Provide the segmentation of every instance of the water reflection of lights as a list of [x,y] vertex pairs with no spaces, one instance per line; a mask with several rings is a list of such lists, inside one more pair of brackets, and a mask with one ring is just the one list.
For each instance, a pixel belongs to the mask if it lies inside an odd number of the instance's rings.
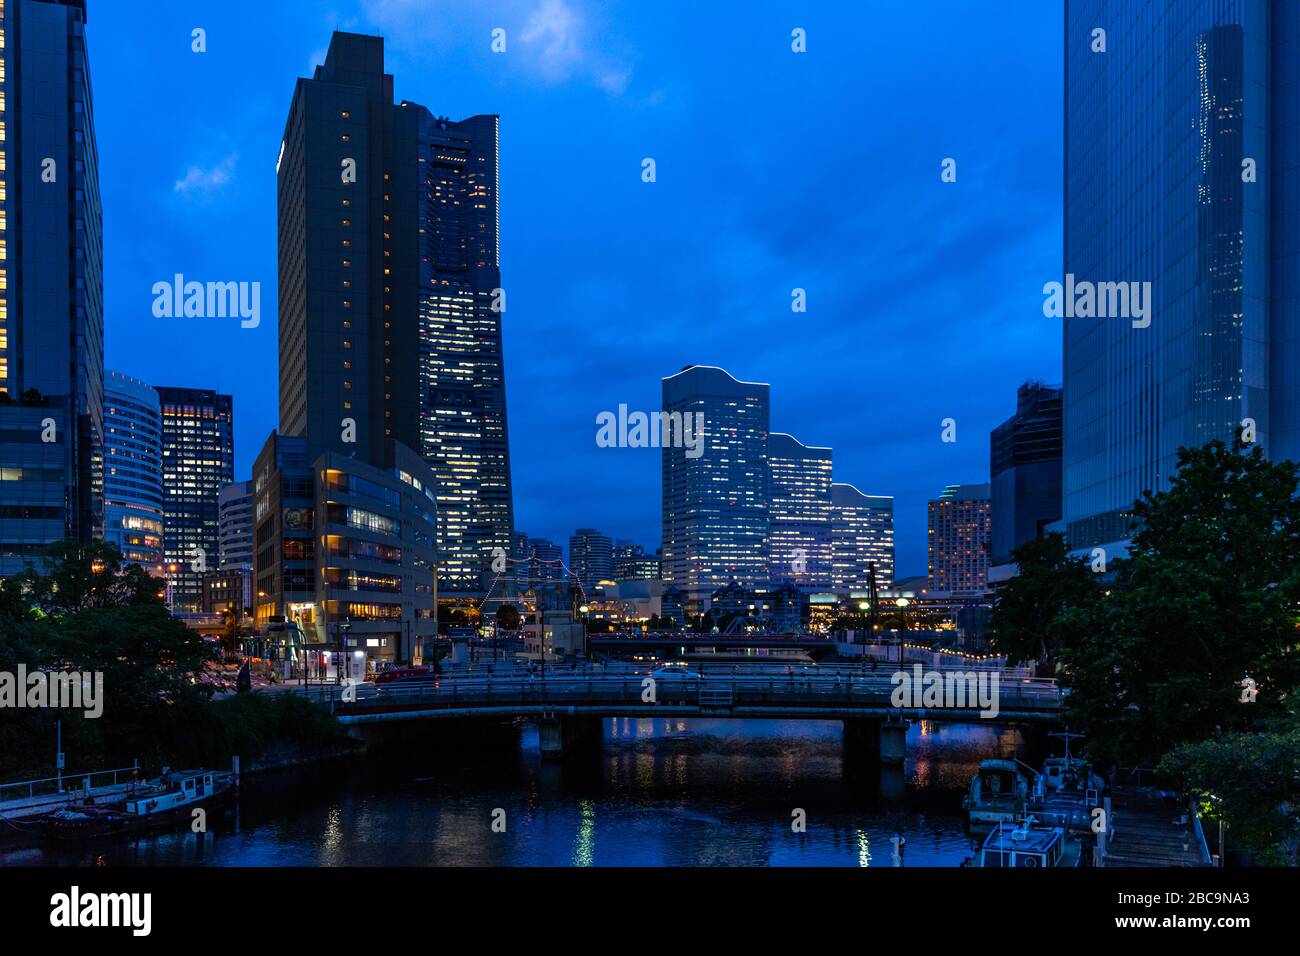
[[871,862],[871,857],[868,832],[859,828],[856,833],[858,848],[858,865],[861,867],[869,867]]
[[571,865],[577,867],[590,867],[594,865],[594,845],[595,811],[593,803],[588,800],[581,800],[579,804],[580,818],[573,851]]
[[325,848],[332,850],[337,849],[342,845],[343,837],[341,823],[341,812],[339,807],[336,805],[331,807],[328,813],[322,843]]

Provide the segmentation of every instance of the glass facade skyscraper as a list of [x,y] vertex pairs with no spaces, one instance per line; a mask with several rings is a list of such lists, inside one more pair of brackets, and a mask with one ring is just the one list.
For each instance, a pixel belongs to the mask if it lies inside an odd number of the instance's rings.
[[833,483],[831,488],[832,542],[832,588],[838,595],[868,590],[870,565],[875,564],[877,586],[882,589],[893,586],[895,570],[894,519],[894,499],[889,496],[866,495],[849,483]]
[[0,575],[21,572],[28,562],[37,563],[49,544],[65,538],[87,540],[103,532],[103,280],[102,219],[84,0],[9,0],[0,4]]
[[164,522],[162,473],[160,400],[157,390],[146,383],[110,370],[105,378],[105,540],[117,545],[126,563],[138,564],[156,576],[164,577]]
[[[1082,549],[1128,539],[1130,506],[1143,491],[1167,488],[1179,447],[1233,439],[1247,418],[1254,421],[1259,441],[1270,458],[1300,459],[1300,59],[1300,4],[1262,0],[1190,0],[1167,5],[1139,0],[1067,0],[1065,18],[1064,272],[1079,282],[1151,282],[1149,326],[1115,318],[1066,318],[1064,328],[1063,518],[1071,546]],[[1093,52],[1097,29],[1106,30],[1106,52]]]
[[662,450],[663,581],[681,590],[692,613],[706,608],[713,592],[734,582],[746,588],[769,584],[768,438],[770,418],[770,385],[739,381],[717,366],[690,366],[662,380],[662,411],[702,421],[703,437],[699,452],[682,442],[664,442]]
[[513,523],[500,320],[498,237],[498,118],[482,115],[454,123],[411,101],[393,102],[393,77],[385,73],[383,38],[336,32],[313,78],[297,80],[278,164],[281,434],[307,438],[309,460],[331,450],[382,468],[394,439],[424,456],[436,477],[440,594],[450,597],[482,595],[490,580],[493,556],[513,552]]
[[769,542],[771,575],[774,582],[791,584],[802,591],[827,591],[832,585],[832,448],[807,446],[788,434],[774,432],[769,435],[767,454],[769,474]]
[[1016,413],[992,432],[990,437],[991,519],[990,562],[996,566],[1011,562],[1011,551],[1036,537],[1044,527],[1059,520],[1061,515],[1061,389],[1037,383],[1026,383],[1018,388]]
[[158,387],[162,427],[162,476],[164,496],[164,543],[169,602],[175,612],[194,613],[201,611],[203,574],[217,569],[219,558],[219,495],[222,488],[233,481],[233,406],[231,396],[204,389]]
[[508,440],[501,319],[506,305],[499,272],[498,116],[475,116],[459,122],[436,116],[423,107],[402,103],[416,124],[415,204],[411,212],[418,218],[419,296],[419,447],[438,477],[439,563],[440,594],[452,598],[483,593],[487,569],[497,548],[509,555],[513,548],[513,506]]

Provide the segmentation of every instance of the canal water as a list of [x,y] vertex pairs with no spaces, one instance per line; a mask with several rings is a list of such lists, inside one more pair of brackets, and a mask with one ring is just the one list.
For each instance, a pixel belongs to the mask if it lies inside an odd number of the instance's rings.
[[[896,866],[892,839],[899,833],[904,839],[903,866],[957,866],[970,852],[959,805],[970,778],[984,757],[1026,757],[1028,745],[1018,732],[1001,726],[915,724],[909,732],[906,768],[889,770],[845,750],[839,721],[609,719],[603,722],[604,742],[559,762],[541,760],[534,724],[474,728],[447,739],[443,726],[360,760],[245,779],[237,808],[221,818],[212,813],[207,834],[180,831],[151,834],[89,849],[6,848],[0,843],[0,865],[349,866],[389,865],[622,866]],[[793,830],[797,809],[804,813],[804,832]]]

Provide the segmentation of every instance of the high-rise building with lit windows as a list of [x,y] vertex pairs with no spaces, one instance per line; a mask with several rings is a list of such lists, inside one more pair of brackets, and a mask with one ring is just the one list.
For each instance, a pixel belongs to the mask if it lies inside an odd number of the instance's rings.
[[0,576],[21,571],[28,562],[36,563],[51,543],[67,538],[87,540],[103,533],[103,282],[102,219],[84,0],[0,0]]
[[832,553],[832,588],[838,594],[868,591],[871,566],[875,566],[877,587],[881,589],[892,587],[895,570],[894,519],[894,499],[889,496],[866,495],[849,483],[834,483],[831,487]]
[[598,582],[614,580],[613,539],[595,529],[583,528],[576,530],[569,540],[569,559],[570,579],[578,581],[586,594],[591,594]]
[[964,593],[983,592],[987,587],[987,572],[989,561],[991,521],[991,491],[989,483],[948,485],[938,499],[928,502],[928,589],[932,591]]
[[[1249,418],[1268,458],[1300,460],[1300,79],[1300,4],[1281,0],[1066,0],[1064,21],[1064,272],[1079,282],[1151,282],[1150,309],[1140,328],[1126,318],[1065,318],[1063,340],[1063,522],[1072,548],[1121,551],[1131,534],[1131,506],[1144,490],[1163,491],[1175,473],[1177,450],[1216,439],[1231,442]],[[1107,33],[1106,51],[1093,52],[1099,29]]]
[[394,440],[422,454],[436,477],[439,593],[451,599],[480,596],[488,585],[494,556],[515,550],[500,318],[505,306],[498,259],[498,117],[481,115],[454,122],[410,101],[393,102],[393,77],[385,73],[383,38],[336,32],[314,77],[297,81],[278,159],[280,351],[280,433],[306,437],[310,461],[329,450],[380,466]]
[[769,546],[771,575],[774,582],[791,584],[802,591],[827,591],[832,584],[832,448],[805,445],[789,434],[773,432],[769,436],[767,452],[769,475]]
[[660,556],[656,554],[648,554],[643,546],[627,540],[617,540],[613,548],[612,560],[614,579],[620,581],[660,580]]
[[[694,613],[707,609],[712,593],[733,583],[749,588],[770,583],[768,480],[768,439],[770,415],[770,385],[740,381],[718,367],[696,365],[662,379],[662,409],[667,429],[677,429],[662,444],[663,581],[683,592],[687,608]],[[684,431],[691,431],[691,441],[676,440]],[[702,437],[694,431],[696,421],[702,423]]]
[[143,381],[110,370],[105,377],[105,528],[104,539],[118,546],[125,562],[137,564],[159,577],[164,577],[164,523],[160,400],[157,390]]
[[205,389],[158,387],[161,414],[162,478],[164,497],[164,535],[165,567],[169,603],[175,612],[200,613],[203,596],[202,581],[204,574],[217,568],[219,561],[219,496],[222,489],[234,480],[233,397]]

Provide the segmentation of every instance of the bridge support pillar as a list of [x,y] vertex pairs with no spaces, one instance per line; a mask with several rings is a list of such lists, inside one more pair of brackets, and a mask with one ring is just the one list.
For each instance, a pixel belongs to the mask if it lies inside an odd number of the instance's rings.
[[543,758],[551,759],[560,758],[579,749],[600,743],[602,727],[600,718],[586,715],[576,716],[557,715],[539,719],[539,747]]
[[906,751],[906,735],[907,725],[901,721],[885,721],[879,724],[879,756],[882,764],[896,766],[900,766],[905,763]]
[[880,729],[881,721],[869,718],[848,718],[843,720],[845,747],[850,750],[855,758],[876,762],[880,756]]

